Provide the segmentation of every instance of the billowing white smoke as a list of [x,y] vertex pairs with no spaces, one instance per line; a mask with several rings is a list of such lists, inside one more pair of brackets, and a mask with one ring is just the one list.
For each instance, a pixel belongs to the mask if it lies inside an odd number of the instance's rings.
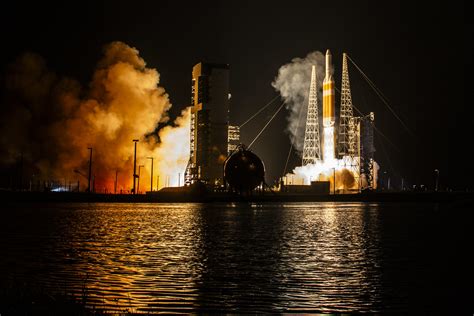
[[[286,108],[289,110],[287,131],[288,131],[290,140],[297,152],[301,154],[303,149],[306,117],[309,90],[310,86],[311,78],[312,65],[316,65],[317,75],[317,83],[318,89],[322,86],[322,82],[324,78],[325,57],[320,51],[310,52],[305,58],[294,58],[291,62],[280,67],[278,75],[272,83],[272,85],[280,94],[286,103]],[[318,102],[321,114],[322,100],[322,93],[318,90]]]

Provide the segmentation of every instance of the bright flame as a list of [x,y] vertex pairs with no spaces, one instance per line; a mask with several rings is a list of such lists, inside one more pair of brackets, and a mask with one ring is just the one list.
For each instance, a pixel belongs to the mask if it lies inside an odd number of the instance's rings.
[[[335,159],[334,126],[323,126],[323,160],[319,160],[314,164],[310,164],[303,166],[297,167],[293,170],[293,174],[286,175],[285,183],[295,185],[299,184],[310,185],[312,181],[330,181],[330,190],[334,192],[334,187],[337,191],[344,190],[358,189],[360,185],[357,180],[359,179],[359,172],[356,167],[359,163],[359,158],[343,157],[343,159]],[[334,186],[334,180],[337,184]]]
[[335,157],[334,134],[334,126],[324,126],[323,131],[324,138],[323,139],[323,159],[326,164],[330,165],[334,165],[336,164]]
[[[162,126],[169,121],[169,110],[172,106],[165,90],[160,84],[160,74],[156,69],[148,67],[137,49],[120,42],[113,42],[104,47],[104,54],[93,73],[92,81],[85,87],[73,79],[60,77],[50,71],[41,57],[31,53],[24,54],[9,67],[5,79],[7,100],[13,100],[5,104],[5,113],[0,119],[0,148],[9,148],[8,155],[0,155],[0,163],[12,163],[22,152],[25,158],[25,165],[31,165],[40,180],[64,179],[80,183],[81,190],[86,189],[89,160],[89,148],[93,148],[92,165],[92,185],[97,192],[113,192],[117,186],[117,193],[130,191],[133,185],[134,139],[138,139],[136,158],[136,174],[140,173],[139,192],[149,191],[151,184],[156,191],[158,176],[159,187],[183,185],[184,174],[189,155],[189,111],[185,110],[173,123],[156,131],[157,126]],[[151,161],[148,157],[154,157],[153,179],[151,179]]]
[[155,184],[160,189],[167,186],[175,187],[184,185],[184,174],[189,158],[189,151],[190,141],[189,137],[190,123],[190,108],[183,110],[180,117],[175,120],[175,127],[167,126],[163,128],[159,131],[159,136],[161,143],[159,147],[154,150],[154,156],[158,158],[157,167],[159,179],[159,183]]
[[357,181],[359,177],[358,172],[354,166],[358,164],[358,158],[352,158],[355,160],[351,165],[349,162],[350,157],[345,157],[342,159],[337,159],[318,161],[314,164],[310,164],[303,166],[296,167],[291,174],[287,174],[284,179],[285,184],[299,184],[310,185],[312,181],[330,181],[330,190],[334,191],[334,178],[336,181],[336,190],[351,190],[359,188]]
[[330,189],[334,194],[334,190],[341,191],[358,189],[362,187],[358,167],[360,161],[358,157],[350,157],[346,156],[341,159],[336,159],[335,154],[335,136],[334,124],[323,126],[323,160],[320,160],[313,164],[297,167],[293,170],[293,174],[287,174],[283,182],[287,185],[310,185],[312,181],[330,181]]

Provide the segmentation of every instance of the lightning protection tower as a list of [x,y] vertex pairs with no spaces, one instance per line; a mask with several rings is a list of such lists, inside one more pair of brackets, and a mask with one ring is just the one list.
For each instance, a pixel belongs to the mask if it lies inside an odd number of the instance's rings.
[[348,69],[347,57],[346,53],[343,53],[342,81],[341,94],[340,117],[338,144],[338,152],[339,158],[348,157],[352,158],[352,161],[357,151],[357,139],[355,122],[353,114],[353,109],[349,78]]
[[312,67],[311,82],[310,86],[308,107],[307,114],[305,133],[303,153],[302,164],[304,166],[308,164],[312,164],[316,163],[316,161],[321,159],[321,155],[320,140],[318,107],[317,92],[316,71],[316,67],[314,64]]

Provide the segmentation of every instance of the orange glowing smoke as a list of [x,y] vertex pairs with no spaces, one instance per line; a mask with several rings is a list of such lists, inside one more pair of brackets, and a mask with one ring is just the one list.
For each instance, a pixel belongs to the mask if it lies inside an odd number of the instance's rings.
[[129,191],[132,186],[133,162],[133,139],[139,139],[137,154],[137,174],[139,165],[145,166],[141,171],[140,188],[142,192],[150,189],[150,161],[145,157],[154,156],[154,189],[156,189],[156,178],[160,176],[160,187],[166,184],[178,185],[178,173],[183,177],[189,153],[189,111],[185,110],[172,124],[155,131],[158,124],[170,121],[167,113],[171,106],[168,96],[159,84],[160,75],[156,69],[148,68],[136,49],[121,42],[113,42],[105,47],[103,57],[98,64],[88,88],[84,90],[77,81],[66,78],[59,78],[47,69],[42,58],[30,53],[21,56],[9,69],[5,80],[7,93],[4,102],[7,108],[6,115],[1,119],[0,142],[3,147],[3,162],[12,162],[21,151],[43,179],[80,180],[82,189],[87,186],[86,179],[74,172],[75,168],[87,175],[89,155],[87,147],[93,147],[93,170],[96,192],[113,191],[116,171],[118,171],[118,190]]

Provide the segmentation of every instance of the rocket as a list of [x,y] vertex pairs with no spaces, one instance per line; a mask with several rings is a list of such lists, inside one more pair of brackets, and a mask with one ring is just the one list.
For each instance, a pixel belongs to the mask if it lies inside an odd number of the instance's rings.
[[334,80],[331,73],[332,60],[332,56],[329,50],[327,50],[325,58],[326,58],[326,62],[325,69],[326,70],[325,77],[323,81],[323,152],[323,161],[331,161],[335,159],[335,85]]
[[335,126],[335,99],[334,84],[335,86],[334,80],[330,71],[330,68],[332,64],[332,56],[330,50],[328,49],[325,56],[326,61],[325,70],[325,77],[323,83],[323,127]]

